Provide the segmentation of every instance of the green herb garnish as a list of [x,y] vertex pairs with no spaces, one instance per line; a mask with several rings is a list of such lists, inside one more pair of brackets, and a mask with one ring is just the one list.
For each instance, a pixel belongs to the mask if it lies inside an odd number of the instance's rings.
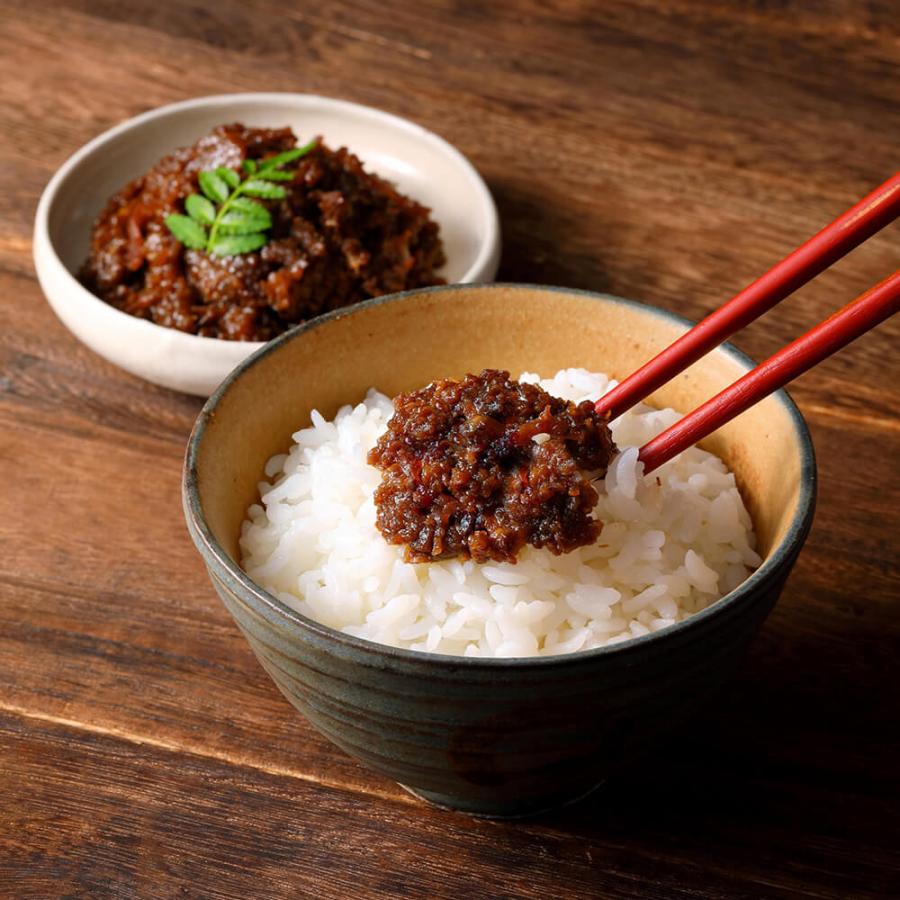
[[268,240],[268,231],[272,225],[271,215],[263,204],[252,198],[283,199],[287,191],[276,182],[290,181],[296,173],[292,171],[284,171],[282,167],[307,154],[317,144],[315,139],[305,145],[284,152],[262,161],[248,159],[243,162],[244,177],[226,166],[200,172],[198,178],[201,194],[190,194],[185,200],[186,215],[173,212],[164,219],[169,230],[184,246],[220,256],[235,255],[252,252],[264,246]]

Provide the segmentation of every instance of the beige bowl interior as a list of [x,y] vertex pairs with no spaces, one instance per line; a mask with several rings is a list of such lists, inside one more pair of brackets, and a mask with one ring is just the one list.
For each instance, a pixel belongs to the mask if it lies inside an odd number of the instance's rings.
[[[612,299],[540,288],[499,285],[438,289],[362,306],[345,315],[322,321],[277,346],[245,371],[226,389],[197,450],[199,498],[214,537],[237,560],[237,541],[246,508],[258,498],[257,486],[268,458],[289,448],[291,433],[306,425],[314,407],[329,419],[343,404],[359,402],[372,385],[391,396],[442,377],[459,376],[488,367],[508,369],[515,377],[527,369],[548,376],[565,367],[581,367],[623,378],[685,330],[664,314]],[[716,432],[702,445],[721,456],[735,472],[756,527],[761,555],[767,556],[784,538],[799,503],[802,455],[798,433],[788,407],[776,397],[767,399]],[[726,351],[715,351],[651,396],[650,403],[688,411],[744,373],[742,364]]]

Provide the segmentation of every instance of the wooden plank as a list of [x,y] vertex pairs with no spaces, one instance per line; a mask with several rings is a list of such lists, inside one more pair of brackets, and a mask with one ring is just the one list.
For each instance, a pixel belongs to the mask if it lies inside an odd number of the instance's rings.
[[[173,896],[183,893],[211,898],[311,896],[320,897],[457,897],[460,892],[502,898],[584,897],[635,898],[846,896],[845,865],[851,864],[858,898],[882,896],[882,865],[890,864],[891,850],[878,833],[864,855],[848,859],[847,847],[829,831],[842,816],[831,804],[813,810],[798,802],[790,790],[751,794],[759,785],[752,770],[734,806],[666,777],[668,812],[645,815],[661,780],[653,777],[546,823],[493,823],[435,810],[408,799],[378,804],[287,775],[266,773],[72,729],[58,723],[2,715],[0,725],[0,816],[8,826],[0,835],[0,878],[19,896]],[[727,869],[706,850],[714,827],[704,818],[714,810],[719,820],[716,839],[733,853]],[[629,846],[636,830],[650,839],[644,850]],[[844,812],[855,812],[858,798],[844,797]],[[772,843],[759,840],[764,827]]]
[[[816,173],[838,171],[809,159],[784,159],[784,136],[796,118],[797,98],[790,93],[765,112],[781,124],[764,128],[759,118],[753,120],[758,156],[779,160],[780,172],[737,164],[734,136],[721,130],[721,111],[699,108],[697,121],[686,120],[668,98],[682,89],[677,85],[657,96],[651,91],[622,106],[597,104],[597,84],[572,84],[570,69],[516,72],[512,61],[501,54],[498,65],[511,68],[509,94],[496,108],[479,93],[484,77],[452,62],[453,92],[441,86],[447,74],[405,59],[383,61],[378,69],[398,80],[414,78],[436,91],[419,117],[460,142],[490,178],[505,222],[504,278],[602,289],[662,304],[696,318],[751,279],[885,175],[893,163],[867,152],[865,173],[823,178]],[[47,86],[63,78],[66,62],[84,43],[97,45],[96,82],[124,84],[121,102],[105,95],[97,113],[108,124],[136,111],[135,97],[161,103],[181,95],[157,86],[149,98],[142,87],[151,73],[133,65],[133,58],[98,52],[118,35],[135,39],[137,50],[153,58],[152,71],[176,72],[195,51],[205,26],[202,17],[190,17],[178,40],[159,48],[151,26],[160,16],[148,16],[139,29],[115,23],[107,40],[91,17],[64,12],[64,32],[39,18],[13,23],[3,57],[12,68],[25,67],[15,54],[41,53]],[[5,216],[19,232],[10,254],[17,258],[30,226],[24,192],[33,198],[56,162],[103,126],[83,112],[89,100],[50,113],[58,98],[37,85],[26,106],[19,95],[8,98],[9,136],[27,129],[42,146],[59,147],[34,162],[37,174],[21,159],[9,176],[14,192],[0,194],[12,209]],[[896,266],[897,256],[890,236],[881,236],[738,340],[752,355],[764,356]],[[830,364],[828,372],[862,375],[880,370],[900,332],[899,325],[891,324]],[[354,54],[353,64],[374,66],[377,48],[346,36],[336,47],[317,48],[304,74],[311,79]],[[554,101],[566,89],[575,112],[536,130],[533,110],[521,110],[514,99],[524,94]],[[840,147],[852,159],[855,134],[835,135],[849,105],[838,104],[818,113],[817,124],[829,130],[829,148]],[[858,127],[867,133],[883,130],[873,96],[849,107],[870,118]],[[459,118],[461,107],[491,116],[492,131],[481,134]],[[264,62],[244,47],[212,57],[226,72],[236,54],[277,69],[280,60]],[[686,129],[718,142],[712,152],[675,138]],[[710,86],[724,93],[719,105],[733,108],[741,83]],[[568,160],[565,168],[554,165],[535,185],[534,175],[559,157]],[[451,28],[439,52],[452,59]],[[35,119],[35,101],[48,107],[46,118]],[[381,99],[363,86],[359,99],[377,102]],[[798,140],[795,146],[806,151],[822,142]],[[891,154],[894,141],[872,142]],[[606,92],[625,88],[604,83]],[[327,89],[313,79],[309,88]]]
[[[663,304],[697,318],[757,274],[891,170],[894,140],[871,141],[864,172],[833,178],[834,167],[809,158],[785,159],[786,152],[820,152],[822,141],[798,137],[785,147],[785,134],[796,134],[801,89],[788,83],[774,96],[760,84],[757,111],[744,109],[738,124],[753,130],[754,155],[779,165],[777,171],[739,161],[746,143],[722,125],[722,116],[744,93],[743,81],[711,80],[693,109],[673,101],[699,73],[665,58],[646,75],[675,81],[645,87],[627,103],[597,103],[599,87],[614,100],[629,88],[632,68],[613,56],[588,79],[573,83],[571,67],[520,68],[511,49],[496,55],[497,30],[486,26],[473,37],[481,65],[461,65],[455,56],[459,26],[428,31],[439,66],[397,53],[379,60],[379,73],[397,81],[412,79],[432,92],[419,118],[460,141],[492,181],[506,227],[505,278],[603,289]],[[21,70],[15,54],[42,54],[45,76],[23,105],[20,93],[9,98],[6,115],[16,135],[27,128],[41,144],[60,148],[57,161],[102,127],[86,110],[111,122],[136,111],[135,98],[161,103],[179,96],[158,83],[161,70],[174,74],[209,36],[211,24],[201,16],[173,17],[155,3],[121,13],[141,26],[113,21],[101,35],[92,16],[62,10],[64,33],[36,13],[11,25],[6,64]],[[764,323],[749,329],[739,342],[754,355],[764,355],[897,265],[893,242],[882,236]],[[825,73],[835,80],[807,127],[828,129],[828,151],[854,159],[856,134],[882,131],[877,97],[847,98],[848,70],[833,63]],[[251,22],[240,4],[223,4],[217,14],[228,34],[245,35],[237,46],[216,47],[210,77],[224,77],[248,57],[254,69],[278,71],[283,56],[265,57],[272,31]],[[327,89],[316,80],[339,64],[371,68],[382,48],[348,27],[337,31],[334,45],[319,46],[318,28],[298,28],[303,50],[311,56],[303,71],[311,89]],[[56,96],[40,86],[62,78],[67,58],[91,42],[99,53],[89,76],[98,83],[122,85],[121,102],[104,94],[102,109],[85,97],[58,110]],[[550,42],[552,22],[534,16],[511,34],[517,48],[541,40],[542,54],[571,61],[577,45],[597,56],[589,35],[575,19]],[[882,363],[900,334],[900,326],[889,324],[852,351]],[[483,97],[486,60],[503,71],[503,97]],[[516,100],[525,94],[543,103],[552,120],[535,129],[534,112]],[[491,116],[492,131],[481,133],[460,117],[462,109]],[[705,44],[702,52],[731,63],[734,46]],[[859,373],[857,355],[833,361],[830,371]],[[681,55],[680,44],[641,37],[662,54]],[[400,13],[394,26],[421,31],[418,13]],[[358,84],[359,99],[378,102],[384,91]],[[554,165],[535,187],[534,174],[558,157],[568,160],[564,168]],[[9,183],[35,189],[46,175],[22,180],[17,171]],[[769,58],[759,46],[743,50],[758,67]],[[152,72],[134,65],[134,50],[151,60]],[[134,45],[127,59],[114,40],[117,34]],[[52,152],[35,163],[49,176]],[[875,72],[865,85],[894,84]],[[178,32],[158,47],[157,30]],[[6,200],[17,210],[27,209],[19,194]],[[36,120],[34,103],[47,106],[47,117]],[[611,41],[626,23],[609,22]],[[866,121],[846,124],[848,110]],[[261,43],[247,43],[245,25]],[[155,95],[143,89],[152,73]],[[683,141],[685,130],[698,138],[695,144]],[[113,15],[110,9],[95,6],[98,15]],[[635,27],[647,16],[627,19]],[[563,115],[556,104],[565,92]],[[872,155],[884,146],[885,160]]]
[[[241,60],[252,59],[253,72],[279,73],[286,52],[307,53],[303,74],[309,89],[321,89],[336,65],[371,67],[377,59],[379,79],[353,88],[374,103],[384,95],[383,79],[413,79],[428,98],[428,107],[418,111],[426,123],[447,129],[492,176],[526,186],[547,159],[566,157],[568,166],[551,170],[559,196],[530,192],[543,214],[558,208],[569,231],[576,232],[586,206],[607,203],[680,194],[680,204],[661,203],[634,237],[644,237],[648,227],[664,225],[673,250],[679,249],[677,234],[686,225],[684,238],[721,235],[725,223],[736,229],[766,225],[764,213],[781,200],[781,214],[765,231],[799,227],[798,240],[810,226],[810,185],[843,204],[850,181],[859,192],[893,166],[889,141],[875,141],[865,156],[866,169],[850,177],[845,167],[839,184],[809,156],[786,160],[786,153],[812,154],[844,146],[850,159],[858,132],[877,130],[877,96],[846,97],[856,67],[814,68],[819,84],[816,95],[804,97],[807,108],[815,100],[815,116],[797,115],[804,91],[780,81],[775,95],[762,84],[749,109],[742,79],[708,78],[703,94],[688,93],[686,86],[704,75],[705,55],[713,54],[721,66],[735,66],[735,42],[698,48],[697,69],[684,65],[684,54],[676,40],[647,36],[646,47],[629,48],[612,21],[608,38],[614,45],[598,67],[595,38],[583,22],[570,23],[566,41],[558,47],[546,39],[550,24],[529,19],[510,36],[519,40],[498,53],[496,23],[488,19],[472,36],[477,65],[458,59],[459,28],[432,28],[427,32],[440,66],[400,54],[385,54],[378,42],[360,40],[363,29],[342,28],[332,44],[318,45],[316,28],[298,27],[299,47],[285,47],[280,33],[274,57],[272,32],[234,3],[220,5],[218,16],[241,40],[219,47],[199,77],[231,87]],[[201,15],[174,17],[156,3],[126,12],[140,27],[105,21],[110,40],[100,36],[91,18],[64,11],[66,40],[106,47],[86,77],[107,83],[114,72],[122,86],[120,97],[105,97],[102,113],[110,122],[137,109],[129,78],[146,89],[146,79],[153,73],[152,103],[179,96],[159,82],[162,72],[173,77],[197,44],[210,40],[211,23]],[[59,126],[74,128],[72,147],[98,127],[84,112],[94,104],[73,104],[70,122],[57,111],[36,125],[32,109],[13,96],[7,114],[16,125],[39,129],[42,142],[60,143]],[[18,26],[32,39],[23,43],[27,52],[45,54],[51,77],[60,65],[58,32],[37,15]],[[643,77],[661,81],[636,87],[632,74],[635,60],[615,55],[652,50],[662,55],[658,65],[642,71]],[[537,61],[555,50],[556,67],[521,67],[519,48],[529,37],[542,48]],[[742,42],[737,51],[750,54],[748,66],[755,77],[772,55]],[[785,129],[824,127],[829,128],[829,144],[801,135],[786,143]],[[461,116],[461,108],[491,115],[492,131],[482,134]],[[571,79],[576,39],[582,55],[594,62],[588,78]],[[485,96],[485,66],[503,73],[501,97]],[[422,34],[421,19],[400,12],[391,24]],[[741,96],[743,116],[723,130],[722,118]],[[894,84],[882,71],[864,79],[868,88]],[[7,59],[13,67],[22,43],[12,31]],[[126,60],[114,39],[118,33],[136,45]],[[535,128],[534,115],[540,103],[542,115],[553,117],[545,129]],[[809,72],[808,62],[783,53],[798,72]],[[176,32],[160,48],[156,30]],[[603,235],[604,245],[634,231]],[[628,24],[652,22],[652,17],[633,15]],[[39,101],[50,107],[56,99],[44,90]],[[141,58],[152,58],[152,71],[140,69]],[[359,19],[359,10],[351,7],[342,17]],[[533,97],[532,106],[522,109],[521,96]],[[830,77],[829,90],[822,92],[821,78]],[[744,140],[734,127],[752,131]],[[751,144],[754,160],[742,159]],[[515,229],[522,217],[509,216]],[[848,123],[848,114],[866,120]],[[408,100],[400,112],[413,112]],[[872,156],[883,147],[883,160]],[[748,277],[760,269],[747,267]],[[597,261],[597,247],[588,256]]]
[[[118,370],[79,343],[53,315],[30,276],[0,272],[0,313],[0,326],[5,336],[0,348],[0,403],[18,420],[40,424],[46,420],[77,431],[99,425],[153,440],[166,440],[182,445],[202,404],[200,400],[156,387]],[[900,369],[900,358],[890,350],[900,324],[889,323],[791,385],[791,393],[811,420],[845,421],[848,427],[864,429],[897,429],[895,410],[900,404]],[[779,310],[740,336],[738,344],[761,359],[818,318],[808,308],[801,313],[810,319],[795,329],[783,319],[785,310]],[[7,302],[15,296],[19,303]]]
[[165,748],[208,756],[225,763],[281,772],[375,796],[401,797],[403,791],[395,784],[364,769],[315,732],[274,687],[208,585],[194,598],[170,589],[152,598],[73,587],[41,586],[0,578],[0,680],[4,685],[0,709],[52,717],[83,724],[91,730]]

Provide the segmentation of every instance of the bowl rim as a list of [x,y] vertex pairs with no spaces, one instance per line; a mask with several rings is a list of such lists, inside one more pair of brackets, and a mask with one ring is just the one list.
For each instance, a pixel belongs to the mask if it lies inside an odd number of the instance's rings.
[[[41,194],[35,213],[33,251],[36,267],[46,264],[54,269],[56,275],[65,281],[67,290],[75,291],[82,302],[99,303],[116,315],[156,334],[160,328],[190,340],[195,347],[222,345],[222,339],[181,332],[131,315],[108,304],[82,284],[62,260],[50,235],[49,222],[51,210],[62,186],[84,160],[100,152],[120,135],[153,121],[194,108],[225,107],[236,102],[269,103],[297,101],[319,102],[345,112],[373,120],[387,121],[446,154],[463,170],[479,196],[486,232],[475,259],[457,283],[468,284],[481,282],[486,272],[494,271],[499,260],[501,238],[499,216],[494,199],[483,177],[465,155],[445,138],[412,120],[365,104],[314,93],[282,91],[235,92],[194,97],[156,107],[122,121],[97,135],[71,154],[53,174]],[[256,351],[266,345],[265,341],[242,342],[245,347]]]
[[[530,657],[470,657],[399,648],[343,633],[295,611],[253,581],[216,540],[208,526],[200,503],[197,464],[200,443],[220,401],[244,372],[286,344],[327,323],[377,305],[397,303],[416,295],[476,289],[491,291],[518,288],[581,296],[600,302],[625,305],[689,328],[694,322],[678,314],[619,296],[582,289],[521,283],[497,282],[480,285],[457,284],[428,287],[374,298],[348,308],[335,310],[302,324],[274,339],[234,368],[205,403],[193,427],[186,450],[182,483],[182,499],[188,530],[205,563],[243,603],[247,603],[244,592],[277,616],[327,641],[333,641],[355,651],[379,654],[395,662],[424,663],[451,668],[524,668],[575,665],[610,654],[623,654],[639,651],[659,641],[679,635],[729,610],[775,575],[801,547],[811,527],[816,505],[817,470],[812,438],[802,414],[785,389],[773,393],[788,413],[797,437],[801,456],[800,487],[797,509],[785,535],[759,567],[737,587],[702,610],[673,625],[608,646],[574,652]],[[755,361],[727,341],[719,347],[737,362],[753,367]]]

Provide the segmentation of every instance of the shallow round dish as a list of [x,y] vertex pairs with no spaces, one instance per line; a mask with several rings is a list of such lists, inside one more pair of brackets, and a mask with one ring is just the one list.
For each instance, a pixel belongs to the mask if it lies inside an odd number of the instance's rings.
[[500,255],[500,234],[496,209],[487,186],[465,157],[442,138],[411,122],[379,110],[336,99],[304,94],[253,93],[204,97],[161,107],[124,122],[86,144],[57,171],[42,194],[36,216],[33,247],[36,271],[45,296],[63,323],[92,350],[129,372],[166,387],[206,397],[235,365],[262,346],[260,342],[234,342],[195,336],[159,326],[116,310],[85,289],[74,277],[88,253],[92,223],[114,193],[175,149],[192,143],[218,125],[238,121],[254,127],[292,127],[300,142],[320,133],[331,147],[347,146],[369,169],[395,183],[402,192],[429,207],[440,228],[448,262],[440,273],[449,283],[489,282],[495,277]]
[[[509,660],[452,657],[392,648],[342,634],[297,614],[251,581],[238,564],[238,538],[247,507],[255,500],[266,460],[290,447],[291,433],[308,423],[312,408],[331,418],[341,405],[359,401],[371,385],[391,395],[445,376],[458,376],[490,366],[549,375],[571,365],[623,377],[687,329],[686,320],[650,307],[612,297],[561,289],[491,284],[428,289],[372,301],[322,317],[275,340],[233,372],[205,405],[190,439],[183,479],[187,524],[217,591],[260,661],[287,698],[327,737],[365,763],[435,803],[486,815],[518,815],[548,808],[582,796],[696,710],[735,669],[748,642],[775,602],[811,526],[815,497],[815,463],[807,426],[788,396],[780,391],[712,435],[703,445],[723,458],[735,473],[754,522],[763,563],[742,585],[715,604],[673,627],[609,647],[567,655]],[[650,396],[650,403],[689,410],[750,369],[752,361],[726,344]]]

